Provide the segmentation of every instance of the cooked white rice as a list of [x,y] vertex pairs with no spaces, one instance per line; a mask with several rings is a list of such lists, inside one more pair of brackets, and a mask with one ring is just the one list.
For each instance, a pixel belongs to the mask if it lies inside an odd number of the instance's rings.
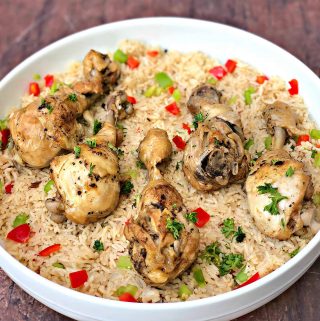
[[[220,277],[217,267],[198,260],[196,264],[202,268],[207,286],[199,288],[193,277],[192,272],[188,271],[161,290],[147,286],[141,277],[134,270],[118,269],[116,265],[117,257],[128,254],[128,243],[123,235],[124,224],[127,219],[137,214],[133,203],[147,182],[147,170],[138,169],[138,177],[133,179],[134,191],[127,197],[122,196],[118,208],[112,215],[95,223],[84,226],[67,221],[62,224],[56,224],[50,218],[44,204],[45,198],[55,195],[55,187],[46,195],[44,186],[50,178],[48,169],[40,170],[20,166],[15,167],[10,155],[6,153],[0,157],[1,179],[4,184],[14,181],[14,188],[12,194],[3,194],[0,209],[0,235],[7,251],[29,268],[49,279],[70,288],[69,273],[84,268],[88,273],[89,279],[78,291],[101,297],[116,299],[113,292],[121,286],[129,284],[136,285],[139,289],[139,296],[143,302],[170,302],[179,301],[178,290],[182,283],[186,283],[193,293],[188,299],[192,300],[215,295],[232,290],[235,282],[230,274]],[[176,51],[160,52],[159,57],[151,58],[145,54],[149,47],[134,41],[125,41],[119,46],[123,51],[136,57],[141,61],[139,68],[132,70],[125,65],[121,66],[122,73],[118,88],[126,90],[127,94],[136,98],[135,115],[122,122],[127,131],[122,147],[125,156],[120,160],[121,173],[125,176],[128,171],[136,168],[137,154],[136,149],[149,128],[157,127],[166,130],[170,138],[177,134],[187,141],[189,135],[182,127],[182,123],[191,123],[192,118],[186,107],[186,102],[193,88],[199,84],[207,81],[210,77],[208,70],[220,63],[201,52],[195,52],[183,54]],[[164,175],[180,192],[186,205],[191,210],[200,206],[212,216],[209,223],[200,229],[201,237],[201,250],[214,241],[220,241],[222,251],[243,254],[246,262],[246,273],[251,275],[258,271],[262,277],[276,269],[290,259],[289,253],[299,247],[303,248],[310,239],[311,234],[303,237],[293,236],[289,241],[280,241],[266,237],[257,229],[248,210],[247,199],[242,185],[236,184],[216,192],[202,193],[192,188],[185,178],[180,166],[177,171],[176,166],[182,160],[183,152],[175,150],[171,162],[161,169]],[[267,135],[266,126],[261,114],[261,109],[265,103],[270,103],[278,99],[288,103],[300,117],[299,127],[307,132],[315,126],[310,120],[302,97],[289,95],[286,83],[277,77],[272,77],[262,85],[258,85],[255,80],[259,72],[239,60],[236,70],[217,83],[217,88],[223,91],[223,98],[226,103],[233,97],[238,97],[231,107],[241,115],[245,138],[254,138],[254,144],[250,149],[250,153],[253,157],[257,151],[264,151],[264,139]],[[146,98],[143,94],[147,88],[154,85],[154,74],[164,70],[175,82],[182,95],[179,105],[182,114],[177,117],[167,112],[164,107],[174,100],[166,91],[157,97]],[[15,217],[22,212],[30,216],[29,222],[34,234],[26,244],[19,244],[5,239]],[[311,157],[311,143],[304,143],[292,151],[289,144],[285,147],[293,157],[304,162],[307,170],[312,176],[316,191],[319,190],[319,170],[314,167]],[[234,218],[236,226],[241,226],[247,235],[242,243],[232,242],[226,239],[221,232],[221,224],[225,218]],[[81,77],[81,63],[74,63],[68,72],[55,75],[57,79],[69,83]],[[61,250],[48,257],[40,257],[36,254],[44,248],[58,242],[62,245]],[[244,103],[243,92],[251,85],[258,90],[252,95],[253,101],[250,107]],[[97,253],[92,247],[95,240],[103,242],[105,250]],[[22,98],[22,107],[33,100],[31,95]],[[63,263],[65,269],[52,267],[55,262]],[[29,188],[32,182],[41,182],[37,188]]]

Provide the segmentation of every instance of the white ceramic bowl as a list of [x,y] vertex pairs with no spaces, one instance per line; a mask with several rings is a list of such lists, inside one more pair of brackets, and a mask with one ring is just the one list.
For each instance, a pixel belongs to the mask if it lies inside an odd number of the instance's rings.
[[[256,67],[268,75],[277,75],[287,80],[294,78],[299,80],[300,92],[309,108],[310,114],[320,124],[319,102],[320,98],[320,82],[317,76],[301,62],[284,50],[263,39],[244,31],[223,25],[199,20],[175,18],[146,18],[119,22],[96,27],[65,38],[41,50],[26,60],[9,73],[0,83],[1,116],[5,115],[11,106],[17,105],[32,75],[37,72],[44,74],[64,70],[72,60],[80,60],[89,49],[93,48],[101,51],[114,50],[119,42],[126,38],[140,40],[166,48],[184,51],[202,51],[220,59],[223,63],[227,58],[236,57]],[[0,266],[17,284],[36,299],[53,309],[72,318],[83,321],[130,321],[134,320],[145,321],[186,321],[229,320],[254,310],[277,296],[300,278],[316,259],[319,254],[320,233],[319,232],[299,254],[278,269],[255,283],[234,291],[213,297],[189,302],[154,304],[138,304],[126,303],[99,298],[80,293],[51,282],[23,266],[0,246]]]

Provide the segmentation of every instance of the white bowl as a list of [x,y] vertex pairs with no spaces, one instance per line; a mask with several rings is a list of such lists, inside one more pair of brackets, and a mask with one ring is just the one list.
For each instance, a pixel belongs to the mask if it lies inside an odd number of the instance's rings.
[[[216,23],[197,20],[176,18],[147,18],[118,22],[100,26],[67,37],[41,50],[26,60],[9,73],[0,83],[1,116],[5,115],[12,106],[17,105],[32,75],[37,72],[44,74],[64,70],[72,60],[81,60],[86,52],[92,48],[102,51],[109,49],[114,50],[119,42],[125,38],[136,39],[167,48],[183,51],[194,51],[199,50],[218,58],[223,62],[229,57],[236,57],[256,67],[268,75],[277,75],[287,80],[294,78],[298,79],[301,93],[313,118],[320,124],[320,115],[318,111],[320,98],[320,81],[316,75],[301,62],[284,50],[261,38],[244,31]],[[315,260],[319,254],[320,233],[318,233],[300,253],[277,270],[256,282],[240,289],[213,297],[189,302],[154,304],[137,304],[114,301],[95,297],[80,293],[51,282],[25,267],[10,255],[0,245],[0,265],[10,278],[36,299],[53,309],[74,319],[86,321],[130,321],[134,320],[145,321],[184,321],[229,320],[254,310],[276,297],[302,276]]]

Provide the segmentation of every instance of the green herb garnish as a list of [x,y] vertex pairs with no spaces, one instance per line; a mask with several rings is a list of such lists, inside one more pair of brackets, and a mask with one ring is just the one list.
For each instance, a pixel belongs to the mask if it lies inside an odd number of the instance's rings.
[[7,128],[7,119],[1,119],[0,122],[0,130],[3,130]]
[[80,146],[75,146],[74,148],[75,158],[79,158],[80,156],[81,150]]
[[125,293],[130,293],[134,297],[138,290],[138,287],[133,285],[128,284],[130,285],[124,286],[119,287],[115,293],[116,296],[119,296]]
[[93,175],[93,171],[95,167],[96,166],[91,163],[90,164],[89,172],[88,176],[91,177]]
[[237,230],[234,235],[235,238],[238,243],[244,242],[242,241],[245,239],[246,235],[243,231],[241,227],[239,226]]
[[93,130],[93,134],[95,135],[100,131],[102,127],[102,123],[96,119],[94,121]]
[[133,269],[133,266],[131,260],[129,256],[120,256],[118,259],[116,264],[118,268],[123,269]]
[[293,176],[294,172],[294,169],[290,166],[286,172],[285,174],[287,176],[285,177],[289,177]]
[[253,87],[249,87],[246,91],[245,89],[244,95],[245,103],[246,105],[250,105],[252,102],[252,98],[251,96],[254,92],[255,94],[256,89]]
[[124,155],[124,153],[121,149],[116,147],[112,144],[109,142],[108,145],[109,148],[119,156],[117,157],[120,157]]
[[270,183],[265,183],[265,185],[258,186],[257,189],[260,195],[261,194],[270,194],[269,197],[271,199],[271,203],[265,206],[264,209],[264,210],[269,212],[272,215],[276,215],[280,214],[279,211],[278,207],[278,203],[282,200],[287,199],[287,197],[280,194],[278,190],[278,188],[274,188]]
[[70,101],[75,102],[78,100],[77,95],[74,93],[73,93],[69,95],[68,98]]
[[193,270],[193,276],[199,287],[204,287],[206,284],[206,282],[202,271],[200,267],[195,267]]
[[179,239],[180,235],[180,233],[184,227],[184,224],[180,223],[179,221],[175,219],[167,218],[166,225],[167,230],[173,235],[174,239]]
[[201,112],[197,114],[196,114],[193,119],[192,123],[194,128],[196,129],[198,128],[198,124],[199,122],[203,122],[204,121],[204,117],[202,113]]
[[313,139],[320,139],[320,130],[314,129],[313,128],[310,132],[310,137]]
[[297,248],[291,252],[289,254],[290,257],[292,258],[297,255],[300,249],[300,247]]
[[87,138],[86,143],[90,148],[94,148],[98,145],[97,144],[95,139],[88,139]]
[[227,254],[223,255],[222,261],[220,267],[219,265],[219,270],[220,276],[223,276],[231,272],[241,268],[243,265],[244,258],[242,254],[236,254],[230,253],[232,254]]
[[133,183],[129,180],[126,181],[122,183],[120,193],[123,195],[129,195],[134,187]]
[[140,160],[137,160],[136,163],[136,167],[142,169],[146,169],[146,167],[144,163]]
[[188,221],[195,223],[197,222],[197,212],[190,212],[191,213],[187,213],[185,216]]
[[58,262],[54,263],[53,262],[52,266],[58,268],[65,269],[65,267],[62,263]]
[[219,246],[221,245],[217,242],[215,242],[207,246],[200,256],[200,258],[210,264],[212,263],[219,267],[221,262],[220,254],[222,254],[222,253]]
[[188,298],[192,293],[192,292],[188,287],[187,285],[183,284],[179,287],[178,294],[181,300],[184,301],[188,299]]
[[99,240],[95,240],[93,245],[93,249],[99,252],[104,250],[104,246],[102,242]]

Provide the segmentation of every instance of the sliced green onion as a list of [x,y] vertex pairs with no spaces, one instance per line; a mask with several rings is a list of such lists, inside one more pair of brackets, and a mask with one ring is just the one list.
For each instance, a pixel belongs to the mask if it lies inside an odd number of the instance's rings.
[[245,271],[240,271],[235,277],[235,279],[241,283],[242,283],[248,280],[248,276],[247,273],[243,272]]
[[118,268],[123,269],[132,269],[133,267],[131,260],[129,256],[120,256],[118,259],[118,260],[116,264]]
[[179,289],[178,294],[181,299],[181,300],[185,301],[192,293],[192,292],[188,287],[187,285],[183,284],[182,284]]
[[15,227],[19,226],[26,223],[29,218],[29,217],[30,216],[25,213],[19,213],[21,214],[17,215],[13,222],[12,226]]
[[7,119],[4,119],[0,120],[0,130],[2,130],[7,128]]
[[132,179],[136,179],[137,178],[139,173],[138,172],[137,170],[133,169],[131,170],[129,170],[126,174],[130,176]]
[[292,258],[297,255],[300,249],[299,247],[297,248],[291,252],[289,254],[290,257]]
[[128,59],[128,57],[124,52],[119,49],[117,50],[116,50],[113,56],[113,59],[118,62],[121,63],[126,63]]
[[199,287],[204,287],[206,284],[203,274],[203,273],[200,267],[198,267],[193,269],[193,276]]
[[54,263],[53,262],[52,266],[57,268],[64,269],[65,269],[65,267],[62,263],[58,262]]
[[250,105],[252,103],[252,99],[251,95],[256,91],[254,87],[249,87],[246,91],[245,89],[244,95],[245,103],[246,105]]
[[218,80],[216,78],[212,77],[208,79],[207,82],[208,83],[214,85],[216,84]]
[[41,79],[41,75],[37,73],[33,75],[33,79],[37,81]]
[[238,97],[236,96],[234,96],[230,98],[227,103],[228,105],[232,105],[236,103],[234,102],[236,102]]
[[119,296],[125,293],[130,293],[134,297],[138,290],[138,287],[133,285],[130,285],[130,284],[126,286],[122,286],[117,289],[115,293],[116,296]]
[[52,95],[59,90],[60,86],[60,84],[55,81],[54,81],[51,87],[50,88],[50,94],[52,94]]
[[267,136],[264,140],[265,148],[268,150],[270,150],[272,145],[272,138],[271,136]]
[[0,196],[3,192],[3,183],[0,179]]
[[46,194],[51,190],[53,185],[54,185],[54,181],[53,180],[49,180],[45,185],[44,187],[44,191]]
[[181,92],[177,89],[175,89],[172,95],[173,99],[177,102],[179,102],[181,98]]
[[74,148],[75,158],[79,158],[80,156],[81,150],[80,146],[75,146]]
[[254,140],[251,138],[247,140],[244,145],[244,149],[249,150],[252,145],[254,145]]
[[314,166],[316,167],[320,167],[320,153],[317,153],[314,158]]
[[163,93],[163,88],[159,87],[156,87],[156,89],[154,93],[154,95],[158,97],[159,96]]
[[312,198],[313,203],[317,206],[319,206],[320,204],[320,193],[315,193]]
[[157,89],[156,86],[152,86],[150,87],[144,92],[144,96],[148,98],[152,97],[155,93],[156,89]]
[[164,72],[160,72],[155,75],[155,80],[159,86],[165,89],[172,86],[173,84],[173,82],[171,78]]
[[310,137],[313,139],[320,139],[320,130],[314,129],[313,128],[310,132]]

